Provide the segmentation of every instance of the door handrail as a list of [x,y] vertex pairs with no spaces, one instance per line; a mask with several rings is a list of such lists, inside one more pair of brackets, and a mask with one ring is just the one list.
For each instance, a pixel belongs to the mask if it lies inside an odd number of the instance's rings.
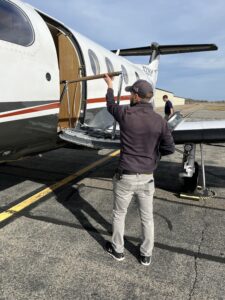
[[[67,81],[69,80],[64,80],[60,81],[60,84],[70,84],[79,82],[83,81],[92,80],[103,78],[104,78],[106,73],[102,74],[101,74],[89,76],[81,77],[75,80]],[[121,75],[123,73],[120,71],[115,72],[107,73],[109,77],[113,77]]]

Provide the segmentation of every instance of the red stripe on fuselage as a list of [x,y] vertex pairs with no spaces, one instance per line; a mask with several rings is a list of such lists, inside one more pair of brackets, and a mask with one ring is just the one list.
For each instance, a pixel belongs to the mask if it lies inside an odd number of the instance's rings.
[[[8,117],[25,114],[40,111],[52,109],[61,107],[60,106],[60,102],[55,102],[53,103],[52,103],[44,105],[32,107],[30,108],[20,109],[16,111],[4,113],[0,114],[0,118]],[[102,98],[86,99],[87,104],[98,103],[102,103],[106,102],[106,98]],[[130,99],[130,96],[128,95],[126,96],[122,96],[120,97],[120,101],[125,101]],[[117,100],[117,97],[114,97],[115,101]]]
[[[106,98],[105,97],[103,98],[97,98],[91,99],[87,99],[87,104],[95,103],[99,103],[106,102]],[[130,100],[130,95],[126,95],[128,96],[122,96],[120,97],[120,101]],[[117,100],[117,97],[114,97],[115,100]]]
[[4,113],[0,115],[0,118],[13,116],[23,114],[35,112],[40,111],[52,109],[61,107],[60,106],[60,102],[56,102],[54,103],[48,104],[40,106],[30,108],[22,109],[12,112]]

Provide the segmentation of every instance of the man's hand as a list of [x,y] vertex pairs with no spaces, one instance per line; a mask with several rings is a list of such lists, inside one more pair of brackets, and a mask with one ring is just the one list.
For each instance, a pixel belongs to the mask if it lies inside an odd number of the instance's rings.
[[108,88],[113,88],[113,78],[109,77],[108,74],[105,74],[105,75],[104,79],[106,83],[108,86]]

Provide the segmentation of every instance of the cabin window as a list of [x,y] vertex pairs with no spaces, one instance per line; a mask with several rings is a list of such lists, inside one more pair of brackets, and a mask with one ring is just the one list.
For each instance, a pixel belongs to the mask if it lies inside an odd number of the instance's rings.
[[110,73],[114,72],[114,68],[112,63],[109,58],[106,57],[105,60],[108,72],[109,73]]
[[4,40],[5,41],[23,46],[28,46],[32,44],[34,40],[34,32],[30,22],[28,18],[20,8],[9,2],[0,0],[0,40]]
[[100,65],[96,54],[90,49],[89,48],[88,53],[90,60],[92,70],[94,74],[95,75],[100,74]]
[[128,75],[126,68],[122,65],[121,66],[122,71],[125,84],[128,84],[129,80]]
[[140,78],[139,74],[136,72],[135,73],[136,79],[139,80]]

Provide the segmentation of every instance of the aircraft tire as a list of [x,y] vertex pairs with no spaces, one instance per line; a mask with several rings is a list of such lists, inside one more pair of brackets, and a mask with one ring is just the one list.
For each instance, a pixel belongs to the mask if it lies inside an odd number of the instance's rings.
[[183,177],[182,180],[182,191],[189,193],[193,193],[197,188],[198,184],[199,172],[199,166],[197,162],[195,162],[195,172],[192,177]]

